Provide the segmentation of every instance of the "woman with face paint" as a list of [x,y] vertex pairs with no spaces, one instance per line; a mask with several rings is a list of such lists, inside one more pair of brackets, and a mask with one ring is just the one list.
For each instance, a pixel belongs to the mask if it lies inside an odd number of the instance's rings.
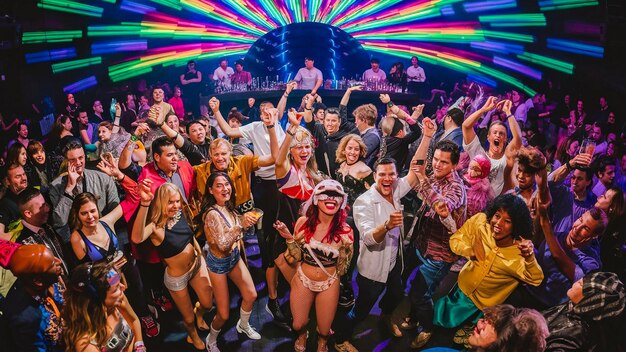
[[293,319],[293,328],[298,334],[294,347],[296,351],[305,352],[308,333],[306,328],[311,307],[315,302],[316,311],[318,338],[317,351],[328,351],[327,342],[339,298],[339,277],[346,273],[353,253],[353,230],[345,223],[346,215],[347,195],[339,182],[332,180],[324,180],[315,187],[312,197],[304,204],[303,215],[296,223],[293,237],[284,223],[277,221],[274,226],[287,241],[290,256],[296,259],[297,275],[292,275],[290,302]]

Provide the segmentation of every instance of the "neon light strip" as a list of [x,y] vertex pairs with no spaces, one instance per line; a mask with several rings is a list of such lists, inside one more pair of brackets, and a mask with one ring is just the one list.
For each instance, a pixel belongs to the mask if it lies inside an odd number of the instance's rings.
[[126,41],[119,41],[105,42],[93,43],[91,46],[91,55],[97,55],[111,53],[146,50],[148,49],[147,40],[128,40]]
[[483,75],[477,74],[467,74],[467,77],[468,81],[471,81],[479,83],[493,88],[497,87],[497,82],[494,80],[488,78]]
[[67,42],[71,41],[74,39],[82,37],[82,30],[66,30],[64,31],[51,31],[29,32],[24,32],[22,38],[22,44],[28,44],[42,43]]
[[285,19],[272,0],[259,0],[259,4],[260,4],[267,14],[269,14],[271,18],[282,26],[284,26],[288,24],[288,23]]
[[103,8],[95,6],[85,4],[74,1],[68,0],[41,0],[37,5],[37,7],[49,10],[78,14],[86,16],[95,17],[101,17],[103,12]]
[[600,3],[595,0],[539,0],[538,4],[540,8],[540,11],[547,11],[568,9],[581,7],[592,6],[596,6]]
[[562,61],[552,58],[536,54],[526,53],[526,52],[516,56],[519,58],[542,66],[558,71],[568,74],[573,74],[574,64]]
[[277,28],[276,24],[270,21],[268,17],[260,14],[247,7],[245,4],[240,1],[234,0],[223,0],[223,2],[242,15],[246,18],[252,20],[258,25],[270,31]]
[[483,35],[486,37],[491,37],[495,38],[522,42],[531,43],[535,41],[535,37],[533,35],[519,34],[510,32],[506,32],[486,30],[482,30]]
[[73,58],[77,56],[76,49],[74,48],[65,48],[61,49],[58,49],[25,54],[27,64],[52,61],[57,60],[65,59],[69,59]]
[[503,58],[498,56],[493,56],[493,63],[500,66],[505,67],[518,72],[536,80],[541,80],[542,76],[542,72],[534,69],[530,67],[514,61]]
[[324,23],[328,24],[332,22],[338,14],[342,13],[349,7],[353,5],[356,0],[336,0],[335,4],[331,4],[327,7],[331,9],[329,14],[325,16],[322,20],[322,23]]
[[517,7],[517,0],[487,0],[485,1],[467,2],[462,5],[467,13],[483,12],[506,9],[513,8]]
[[152,2],[157,3],[164,6],[180,11],[182,10],[182,6],[180,6],[180,1],[178,0],[149,0]]
[[515,27],[546,26],[547,24],[546,19],[544,15],[540,13],[531,13],[527,14],[498,15],[479,16],[479,21],[482,23],[489,23],[493,27]]
[[334,22],[330,23],[335,26],[340,26],[348,21],[353,20],[359,17],[364,17],[381,9],[386,7],[390,7],[403,0],[369,0],[363,4],[353,8],[341,17],[337,18]]
[[448,5],[441,8],[440,11],[443,17],[444,16],[454,16],[455,14],[454,8],[452,6]]
[[214,4],[210,4],[199,0],[180,0],[180,4],[191,11],[204,15],[212,19],[247,32],[251,34],[260,36],[264,35],[267,31],[263,29],[244,19],[240,18],[224,9],[216,7]]
[[64,87],[63,90],[66,93],[74,93],[82,91],[86,89],[97,85],[97,81],[96,77],[93,75],[86,78],[73,83],[69,85]]
[[524,47],[521,45],[499,42],[489,41],[482,42],[474,42],[470,43],[471,48],[480,49],[492,52],[497,52],[507,54],[513,53],[514,54],[520,54],[524,52]]
[[211,31],[205,28],[189,27],[181,27],[174,24],[146,22],[140,23],[125,23],[118,25],[88,26],[88,37],[107,36],[129,36],[136,35],[142,37],[169,38],[170,39],[193,39],[223,41],[227,41],[245,43],[253,43],[257,38],[251,36],[234,30],[226,29],[220,29],[217,27]]
[[93,65],[101,64],[103,60],[99,56],[97,57],[69,61],[58,63],[51,65],[53,73],[57,73],[70,70],[86,67]]
[[156,12],[156,8],[137,3],[129,0],[123,0],[120,6],[120,9],[123,10],[136,13],[145,14],[151,12]]
[[547,47],[551,49],[568,52],[575,53],[598,58],[602,58],[604,55],[604,48],[600,46],[593,45],[579,42],[571,40],[560,39],[556,38],[547,38]]

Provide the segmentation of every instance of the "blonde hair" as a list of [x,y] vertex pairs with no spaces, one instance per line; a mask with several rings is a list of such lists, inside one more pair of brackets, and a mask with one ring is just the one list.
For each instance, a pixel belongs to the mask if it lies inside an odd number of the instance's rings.
[[360,158],[364,158],[367,153],[367,148],[362,138],[355,134],[348,134],[341,139],[336,151],[336,159],[337,163],[341,164],[342,162],[346,161],[345,150],[346,146],[350,141],[354,141],[358,143],[360,148]]
[[226,146],[230,153],[232,153],[232,145],[230,142],[223,138],[215,138],[210,144],[209,154],[211,154],[213,150],[217,148],[221,145]]
[[290,151],[288,155],[290,164],[294,163],[292,162],[291,149],[295,147],[300,144],[308,142],[312,149],[312,152],[306,166],[306,170],[309,175],[313,179],[316,185],[324,179],[319,175],[319,173],[314,153],[315,147],[311,133],[306,129],[299,125],[292,138],[290,147]]
[[365,121],[369,126],[374,126],[378,115],[377,108],[372,104],[365,104],[357,107],[353,112],[353,116],[357,119],[361,119]]
[[[177,193],[180,197],[181,203],[185,204],[184,197],[181,192],[179,188],[175,184],[167,182],[158,187],[154,198],[150,205],[149,214],[148,218],[158,227],[163,227],[168,219],[166,212],[166,207],[168,204],[171,196]],[[181,209],[183,208],[181,205]]]

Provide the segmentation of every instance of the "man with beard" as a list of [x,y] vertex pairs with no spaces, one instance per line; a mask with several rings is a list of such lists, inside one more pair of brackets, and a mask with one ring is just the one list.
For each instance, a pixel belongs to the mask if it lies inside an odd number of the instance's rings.
[[541,226],[546,239],[536,248],[535,256],[544,273],[544,281],[537,287],[526,286],[529,293],[537,301],[529,304],[537,308],[543,309],[567,302],[567,290],[574,283],[590,272],[598,271],[601,267],[600,252],[600,245],[598,239],[604,232],[608,223],[607,215],[601,209],[593,207],[576,220],[570,229],[564,232],[553,232],[546,205],[538,208]]
[[0,239],[6,240],[10,240],[9,225],[19,219],[20,215],[17,203],[18,195],[28,187],[27,176],[22,166],[16,165],[9,165],[6,176],[2,179],[7,189],[5,195],[0,201]]
[[63,351],[61,311],[63,307],[65,286],[60,277],[63,271],[61,259],[55,257],[47,247],[41,244],[21,245],[5,242],[0,244],[0,251],[7,254],[0,262],[2,266],[8,268],[18,278],[8,294],[5,303],[5,317],[9,333],[8,341],[2,341],[3,345],[10,351],[20,352],[43,351],[50,352]]
[[[502,192],[504,181],[504,172],[507,165],[507,159],[505,155],[514,155],[522,145],[520,128],[515,116],[511,114],[511,110],[512,102],[507,100],[498,102],[496,97],[491,96],[487,100],[483,107],[471,114],[462,124],[463,138],[463,150],[468,153],[470,160],[474,158],[477,154],[482,154],[488,157],[491,163],[491,168],[489,178],[493,191],[496,196]],[[506,114],[508,123],[513,137],[507,146],[507,129],[504,123],[497,121],[491,123],[488,132],[487,140],[489,143],[489,148],[485,151],[482,147],[474,129],[475,124],[481,116],[496,108],[500,109]]]

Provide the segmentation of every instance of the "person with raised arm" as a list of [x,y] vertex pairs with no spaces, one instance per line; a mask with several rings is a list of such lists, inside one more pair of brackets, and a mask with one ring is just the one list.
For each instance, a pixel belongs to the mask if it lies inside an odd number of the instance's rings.
[[[505,153],[514,154],[522,145],[521,134],[521,130],[515,117],[511,112],[511,101],[507,100],[498,102],[496,97],[491,96],[487,100],[484,105],[469,116],[462,124],[463,138],[463,150],[469,154],[470,159],[473,159],[476,154],[483,154],[487,156],[491,163],[491,169],[489,177],[495,196],[499,195],[502,191],[504,183],[504,173],[506,166],[506,160]],[[489,127],[487,140],[489,143],[489,148],[484,150],[474,130],[474,126],[480,118],[490,111],[497,108],[500,109],[507,115],[507,119],[513,138],[507,145],[507,126],[503,123],[498,121],[492,122]]]

